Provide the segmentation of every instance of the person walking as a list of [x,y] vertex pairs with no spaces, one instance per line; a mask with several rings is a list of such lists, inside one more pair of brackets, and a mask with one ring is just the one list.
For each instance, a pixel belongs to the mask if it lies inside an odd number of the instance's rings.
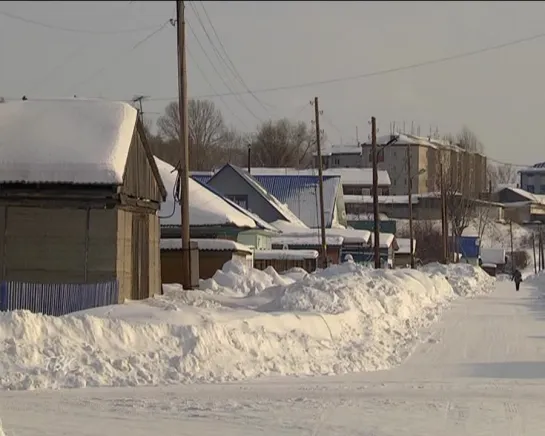
[[520,283],[522,282],[522,275],[521,273],[518,269],[514,271],[512,275],[512,279],[515,283],[516,291],[519,291],[520,287]]

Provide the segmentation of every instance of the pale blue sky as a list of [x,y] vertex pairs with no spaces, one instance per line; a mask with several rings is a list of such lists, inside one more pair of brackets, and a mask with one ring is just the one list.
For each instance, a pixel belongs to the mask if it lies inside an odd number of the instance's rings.
[[[545,2],[207,2],[191,2],[197,10],[217,48],[221,49],[203,11],[204,6],[233,63],[250,89],[272,88],[366,74],[453,55],[544,33]],[[309,122],[313,117],[313,108],[307,103],[317,95],[324,113],[322,123],[330,142],[354,142],[358,125],[360,141],[368,138],[369,131],[368,119],[374,114],[382,133],[387,133],[391,122],[420,125],[422,134],[428,134],[431,125],[441,133],[456,132],[464,123],[475,131],[485,145],[487,154],[498,159],[523,164],[544,160],[545,137],[541,134],[545,111],[543,84],[545,73],[545,36],[533,41],[434,65],[364,78],[257,94],[259,102],[249,94],[213,98],[224,113],[228,122],[243,130],[253,130],[259,120],[286,116]],[[80,96],[127,99],[139,94],[152,97],[143,104],[148,117],[155,120],[166,104],[177,96],[176,29],[169,24],[133,49],[139,43],[174,16],[175,2],[3,2],[0,7],[0,96],[17,99],[26,94],[30,98]],[[187,6],[187,18],[198,39],[187,28],[190,56],[188,62],[189,92],[191,97],[245,90],[218,59],[192,8]],[[13,15],[46,24],[51,28],[14,19]],[[215,66],[211,66],[198,42],[202,44]]]

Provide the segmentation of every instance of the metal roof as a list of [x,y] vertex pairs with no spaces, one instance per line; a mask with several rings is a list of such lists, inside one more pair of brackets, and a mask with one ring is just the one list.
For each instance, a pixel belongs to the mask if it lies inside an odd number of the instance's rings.
[[[319,211],[319,199],[318,176],[304,175],[263,175],[265,176],[256,175],[254,177],[264,188],[281,202],[287,205],[290,210],[302,221],[308,226],[312,228],[319,227],[320,218]],[[324,205],[326,226],[330,226],[333,220],[337,194],[341,186],[341,178],[338,176],[324,176]]]

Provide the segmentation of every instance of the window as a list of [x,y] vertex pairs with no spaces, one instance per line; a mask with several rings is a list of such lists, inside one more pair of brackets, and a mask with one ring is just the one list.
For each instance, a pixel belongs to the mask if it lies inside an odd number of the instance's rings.
[[526,190],[531,193],[534,193],[535,191],[535,189],[534,185],[527,185]]
[[335,158],[334,160],[334,164],[336,165],[340,165],[340,160],[339,158]]
[[545,194],[545,185],[540,185],[540,190],[539,194]]
[[245,209],[248,209],[248,196],[246,195],[226,195],[227,198]]

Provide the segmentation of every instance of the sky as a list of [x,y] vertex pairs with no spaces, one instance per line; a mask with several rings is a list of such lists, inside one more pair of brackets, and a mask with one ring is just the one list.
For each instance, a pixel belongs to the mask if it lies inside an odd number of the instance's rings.
[[[199,1],[186,3],[189,97],[211,99],[221,109],[228,124],[250,133],[263,121],[285,117],[310,123],[315,114],[310,102],[317,96],[322,113],[320,122],[330,144],[353,143],[370,138],[370,117],[375,115],[380,134],[389,133],[394,122],[397,128],[427,136],[429,132],[456,133],[465,125],[477,134],[489,158],[525,166],[544,160],[545,136],[540,135],[545,112],[543,85],[545,74],[545,2],[338,2],[267,2]],[[96,97],[125,101],[139,95],[150,97],[143,101],[145,117],[152,123],[178,94],[176,28],[168,21],[175,17],[175,1],[155,2],[104,1],[84,2],[50,1],[46,2],[2,1],[0,7],[0,95],[6,99],[72,97]]]

